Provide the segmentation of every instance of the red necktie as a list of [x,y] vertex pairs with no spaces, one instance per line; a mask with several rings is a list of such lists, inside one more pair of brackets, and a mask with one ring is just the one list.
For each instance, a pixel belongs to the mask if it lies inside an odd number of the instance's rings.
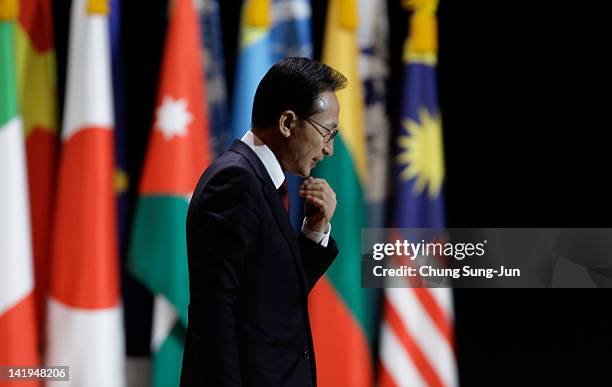
[[286,180],[284,180],[282,184],[278,189],[278,192],[282,201],[284,207],[288,215],[290,212],[290,207],[288,191],[288,184]]

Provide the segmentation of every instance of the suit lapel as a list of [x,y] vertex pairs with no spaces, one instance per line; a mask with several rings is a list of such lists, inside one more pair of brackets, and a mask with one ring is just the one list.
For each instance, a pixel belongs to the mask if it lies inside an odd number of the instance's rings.
[[299,249],[295,235],[288,215],[284,207],[281,199],[266,169],[261,161],[250,147],[239,140],[236,140],[229,149],[240,154],[248,160],[258,177],[263,183],[262,188],[263,194],[272,211],[274,218],[290,248],[293,260],[300,277],[303,289],[307,289],[305,274],[300,257]]

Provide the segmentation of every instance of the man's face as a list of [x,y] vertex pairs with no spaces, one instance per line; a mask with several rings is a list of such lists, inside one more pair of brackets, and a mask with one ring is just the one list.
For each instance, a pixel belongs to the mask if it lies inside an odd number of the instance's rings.
[[[322,127],[317,125],[318,123],[327,128],[334,129],[338,127],[339,104],[334,92],[330,91],[326,91],[320,94],[314,106],[316,113],[308,117],[301,117],[298,120],[288,139],[287,170],[295,174],[305,177],[309,176],[311,171],[324,156],[330,156],[333,152],[333,140],[326,144],[323,137],[328,131]],[[311,122],[303,119],[310,118]]]

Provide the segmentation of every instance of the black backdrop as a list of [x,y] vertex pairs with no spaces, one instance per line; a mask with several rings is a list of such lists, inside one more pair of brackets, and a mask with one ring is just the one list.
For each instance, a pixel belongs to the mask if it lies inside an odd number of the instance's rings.
[[[608,183],[612,158],[608,139],[609,86],[603,78],[610,61],[604,58],[606,36],[610,36],[603,10],[590,3],[588,9],[569,2],[551,1],[522,3],[442,0],[439,9],[440,46],[439,59],[439,83],[447,168],[447,206],[449,227],[610,227],[612,223],[612,188]],[[463,289],[455,291],[456,329],[460,380],[463,387],[482,385],[568,385],[612,385],[609,368],[612,363],[612,293],[607,290],[497,290]],[[130,196],[134,200],[152,115],[166,20],[166,0],[124,1],[122,5],[128,157],[131,183]],[[128,336],[127,349],[130,355],[147,355],[149,350],[151,297],[127,275],[123,281]],[[392,72],[389,91],[389,117],[397,117],[401,68],[401,46],[407,30],[407,15],[396,0],[388,0]],[[233,82],[240,0],[220,0],[230,99]],[[60,97],[62,96],[65,71],[69,0],[54,0],[54,8]],[[313,32],[316,59],[320,56],[326,0],[313,0]]]

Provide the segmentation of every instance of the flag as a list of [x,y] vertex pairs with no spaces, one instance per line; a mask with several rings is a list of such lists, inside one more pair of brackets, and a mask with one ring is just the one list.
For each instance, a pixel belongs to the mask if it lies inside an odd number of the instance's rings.
[[[22,121],[18,111],[17,89],[14,59],[14,36],[18,5],[16,0],[0,0],[0,264],[1,268],[0,273],[0,364],[21,366],[26,365],[37,365],[39,361],[37,350],[37,338],[31,244],[25,152]],[[0,381],[0,386],[23,384]],[[25,385],[39,385],[36,381]]]
[[253,100],[257,86],[269,68],[275,63],[285,57],[291,56],[312,57],[312,44],[310,20],[312,12],[309,0],[246,0],[243,5],[240,26],[240,35],[232,110],[232,120],[231,125],[234,138],[241,138],[243,134],[251,128],[251,115]]
[[[277,62],[285,57],[294,56],[312,58],[312,49],[311,18],[312,14],[310,0],[273,0],[271,12],[272,22],[270,33],[270,47],[273,63]],[[297,230],[301,228],[304,216],[303,212],[304,202],[303,198],[299,196],[299,188],[303,179],[298,176],[286,174],[291,207],[290,214],[293,227]]]
[[130,271],[155,294],[153,317],[152,350],[153,354],[153,386],[174,386],[179,385],[183,348],[186,333],[189,298],[185,224],[189,201],[199,177],[211,160],[206,100],[200,52],[198,21],[192,0],[175,0],[170,18],[165,47],[156,110],[140,185],[129,254]]
[[360,263],[360,245],[359,238],[366,216],[364,189],[367,179],[366,148],[364,121],[363,90],[358,68],[357,21],[357,9],[355,0],[330,0],[323,46],[323,61],[345,75],[349,82],[348,87],[337,94],[340,106],[339,133],[334,140],[334,155],[321,163],[312,174],[327,180],[340,199],[332,221],[332,232],[341,251],[325,276],[318,282],[310,296],[310,307],[317,366],[317,378],[320,386],[372,386],[372,369],[370,347],[371,328],[370,324],[369,291],[361,288]]
[[219,5],[218,0],[197,0],[199,18],[203,59],[206,77],[205,79],[210,132],[211,136],[211,147],[214,155],[218,156],[229,146],[232,139],[231,133],[227,125],[227,87],[224,69],[225,63],[223,53],[223,45]]
[[16,26],[15,33],[16,66],[19,101],[22,112],[25,132],[32,233],[32,247],[34,259],[35,293],[39,331],[39,339],[44,343],[44,334],[51,241],[52,211],[55,191],[58,150],[55,57],[51,1],[47,0],[20,1],[19,22]]
[[143,300],[137,296],[145,291],[140,283],[135,280],[128,270],[127,263],[127,250],[129,239],[129,227],[131,210],[130,191],[130,183],[128,169],[128,159],[125,104],[123,53],[121,0],[109,0],[109,31],[113,98],[114,140],[114,187],[116,198],[118,243],[120,266],[120,287],[122,291],[122,301],[124,309],[124,330],[126,353],[127,357],[125,366],[128,377],[127,381],[129,385],[131,378],[146,380],[147,376],[143,367],[138,366],[143,360],[131,356],[135,351],[134,347],[142,342],[141,337],[149,334],[148,329],[143,329],[142,321],[149,322],[150,315],[143,316],[142,310]]
[[125,382],[122,312],[119,289],[119,265],[116,216],[116,200],[114,187],[113,120],[108,21],[108,2],[101,0],[76,0],[72,3],[68,56],[65,110],[62,131],[62,149],[58,175],[51,263],[50,296],[48,308],[47,352],[46,364],[51,365],[68,365],[70,369],[70,383],[81,386],[123,386]]
[[241,138],[243,134],[251,128],[251,118],[252,106],[256,88],[268,69],[275,63],[270,48],[271,44],[270,31],[271,27],[270,16],[269,0],[247,0],[243,3],[240,21],[239,44],[239,50],[237,61],[231,119],[232,138]]
[[[393,227],[399,228],[420,227],[439,228],[444,226],[444,197],[443,193],[444,163],[441,121],[437,98],[436,70],[437,54],[437,29],[435,13],[437,8],[437,0],[412,1],[411,31],[404,45],[404,77],[400,127],[397,134],[397,153],[394,166],[395,196]],[[451,289],[437,288],[411,288],[405,287],[389,287],[384,290],[383,313],[380,336],[380,386],[445,386],[450,387],[458,385],[454,346],[452,294]]]
[[[231,125],[234,138],[241,138],[251,127],[251,117],[253,101],[257,86],[267,71],[273,64],[286,57],[293,56],[312,57],[311,18],[312,12],[309,0],[247,0],[243,5],[240,33],[240,44],[235,82]],[[288,174],[287,178],[291,207],[291,220],[294,228],[298,229],[302,226],[303,214],[303,200],[298,194],[298,189],[303,179]]]
[[[387,113],[387,84],[389,75],[388,54],[389,29],[386,2],[377,0],[360,0],[358,4],[359,8],[359,18],[358,39],[360,51],[359,68],[363,83],[365,106],[365,126],[368,167],[368,183],[364,192],[367,205],[367,226],[379,234],[375,237],[382,239],[386,238],[385,228],[387,224],[387,204],[389,192],[390,125]],[[371,310],[372,321],[380,321],[382,293],[382,289],[372,289],[370,292],[372,301]],[[378,330],[372,330],[373,353],[377,351],[375,346],[378,342]]]
[[389,39],[389,31],[386,2],[377,0],[360,0],[359,5],[359,23],[358,38],[360,50],[359,63],[359,68],[363,83],[365,104],[365,129],[367,141],[368,183],[365,192],[367,207],[367,225],[372,228],[385,226],[386,203],[388,195],[389,148],[390,126],[386,110],[387,102],[387,84],[389,73],[387,44]]
[[312,58],[312,52],[311,21],[312,11],[309,0],[273,0],[271,8],[270,50],[272,59],[274,63],[286,57],[294,56]]
[[129,181],[127,169],[127,157],[125,121],[124,87],[122,57],[121,24],[121,0],[108,0],[110,5],[109,24],[111,55],[111,69],[113,88],[113,109],[115,149],[114,147],[115,162],[114,183],[117,199],[117,214],[119,238],[119,248],[121,259],[125,253],[128,239],[128,218],[129,208],[128,195]]

